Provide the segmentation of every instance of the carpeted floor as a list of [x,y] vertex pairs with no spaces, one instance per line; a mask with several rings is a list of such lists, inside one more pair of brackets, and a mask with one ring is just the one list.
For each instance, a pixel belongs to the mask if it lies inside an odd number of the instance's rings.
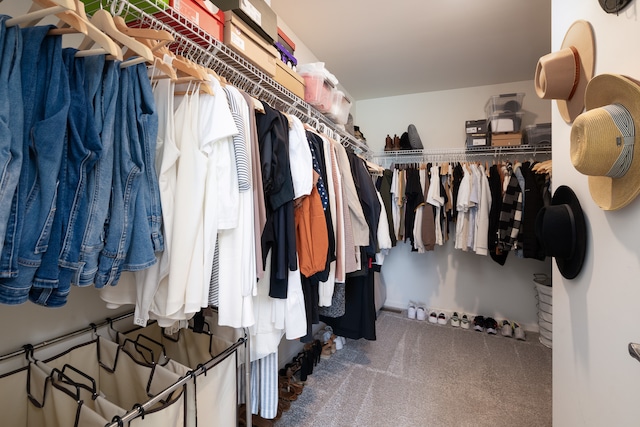
[[382,311],[377,322],[377,341],[349,340],[344,348],[318,364],[309,378],[303,392],[275,425],[279,427],[292,426],[298,427],[311,426],[333,427],[344,426],[430,426],[517,427],[552,426],[552,404],[551,349],[541,345],[536,334],[528,334],[526,341],[441,325],[406,318],[406,313],[401,314]]

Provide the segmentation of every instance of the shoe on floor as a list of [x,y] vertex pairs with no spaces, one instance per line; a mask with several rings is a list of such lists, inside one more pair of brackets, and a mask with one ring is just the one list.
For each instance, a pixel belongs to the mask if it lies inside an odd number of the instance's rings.
[[516,339],[524,341],[526,340],[525,333],[523,329],[517,322],[513,322],[512,327],[513,325],[514,336]]
[[438,316],[438,324],[442,325],[446,325],[447,323],[446,315],[442,312],[440,312]]
[[513,335],[513,328],[509,320],[503,320],[502,324],[501,331],[502,336],[508,337],[512,337]]
[[422,321],[426,320],[426,311],[424,307],[419,306],[416,310],[416,319],[420,321]]
[[489,317],[485,319],[484,325],[486,330],[488,334],[496,335],[497,333],[497,329],[498,325],[496,320],[490,317]]
[[410,319],[416,319],[417,309],[415,303],[414,303],[410,301],[408,306],[407,313],[407,317]]
[[460,319],[457,312],[454,312],[450,320],[452,328],[453,327],[460,327]]
[[462,318],[460,320],[460,326],[464,329],[469,329],[470,327],[470,323],[468,318],[466,314],[463,314]]
[[432,311],[429,316],[429,322],[432,323],[437,323],[438,321],[438,316],[436,312],[434,311]]
[[476,331],[483,332],[484,330],[484,317],[482,316],[475,316],[473,322],[473,329]]

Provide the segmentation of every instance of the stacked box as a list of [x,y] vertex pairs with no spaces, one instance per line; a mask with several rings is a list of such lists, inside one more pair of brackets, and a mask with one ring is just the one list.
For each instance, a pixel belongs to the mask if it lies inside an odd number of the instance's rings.
[[[132,2],[132,4],[139,6],[140,10],[153,15],[157,19],[165,23],[177,32],[186,36],[199,45],[205,48],[210,48],[210,39],[199,35],[190,28],[194,26],[199,28],[205,33],[214,38],[221,41],[223,40],[224,23],[224,13],[219,9],[209,0],[150,0],[154,3],[147,1]],[[137,16],[134,13],[130,12],[123,16],[129,26],[134,27],[138,26]],[[169,6],[182,17],[186,20],[184,23],[176,20],[170,15],[163,11]],[[93,7],[93,11],[97,10]]]
[[488,124],[486,119],[481,119],[479,120],[467,120],[465,123],[466,145],[467,147],[486,146],[490,145],[490,135],[488,131]]
[[305,90],[305,83],[303,78],[290,68],[282,61],[276,61],[277,68],[276,69],[275,80],[287,89],[300,98],[304,98]]
[[523,114],[521,111],[524,95],[524,93],[511,93],[491,96],[485,106],[485,111],[486,117],[490,125],[490,133],[519,132],[521,129]]
[[270,76],[275,77],[277,70],[277,64],[278,53],[275,47],[269,44],[233,12],[227,11],[225,14],[224,39],[224,43],[251,62],[257,67]]
[[215,4],[225,12],[233,12],[247,24],[271,45],[278,39],[277,22],[277,15],[264,0],[216,0]]
[[510,132],[506,133],[493,133],[491,136],[491,145],[495,147],[518,146],[522,144],[522,132]]

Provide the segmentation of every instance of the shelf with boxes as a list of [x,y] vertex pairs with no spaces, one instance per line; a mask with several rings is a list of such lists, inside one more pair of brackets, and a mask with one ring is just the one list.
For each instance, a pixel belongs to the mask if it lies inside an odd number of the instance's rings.
[[453,162],[482,161],[492,159],[512,159],[516,158],[540,160],[546,160],[551,158],[551,143],[541,143],[539,144],[525,144],[517,146],[509,146],[495,147],[487,146],[452,148],[431,149],[417,150],[403,150],[378,152],[373,154],[372,160],[383,167],[389,167],[393,164],[424,163],[433,162]]
[[[276,80],[278,64],[276,48],[266,42],[262,45],[245,26],[246,22],[237,18],[236,12],[224,13],[208,0],[83,0],[88,15],[100,8],[108,9],[112,15],[122,15],[130,26],[168,30],[176,39],[168,46],[170,50],[190,60],[213,70],[230,83],[257,98],[286,113],[294,115],[310,125],[366,157],[370,156],[368,146],[337,126],[334,121],[305,101],[300,93],[295,93]],[[258,53],[258,59],[249,60],[246,50]],[[259,56],[260,51],[271,51],[273,56],[264,54],[262,61]],[[204,15],[214,20],[207,20],[203,20]],[[240,1],[243,5],[248,2]],[[210,23],[203,26],[203,22]]]
[[518,146],[522,144],[534,145],[538,144],[551,143],[551,124],[547,123],[526,126],[523,131],[522,126],[524,114],[522,107],[525,93],[512,93],[490,96],[485,105],[485,119],[465,121],[466,148],[470,149],[485,146],[499,147]]

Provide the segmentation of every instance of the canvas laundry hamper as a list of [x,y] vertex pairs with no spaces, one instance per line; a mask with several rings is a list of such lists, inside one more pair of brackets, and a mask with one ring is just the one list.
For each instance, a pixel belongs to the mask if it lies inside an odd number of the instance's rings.
[[534,280],[537,293],[538,325],[539,323],[539,339],[542,344],[550,348],[552,347],[552,291],[551,278],[544,274],[534,274]]

